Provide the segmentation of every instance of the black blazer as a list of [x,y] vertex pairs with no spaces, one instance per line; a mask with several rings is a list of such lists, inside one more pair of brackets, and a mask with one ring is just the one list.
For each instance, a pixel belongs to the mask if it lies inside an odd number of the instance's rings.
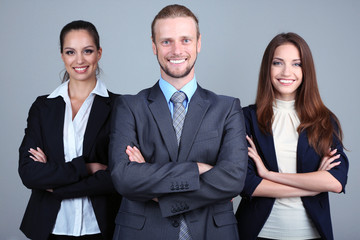
[[[242,199],[236,214],[238,221],[240,239],[255,239],[261,230],[267,219],[270,214],[275,198],[257,197],[252,197],[253,193],[262,180],[257,174],[256,166],[251,158],[249,158],[248,170],[244,189],[241,195]],[[243,109],[246,123],[246,129],[248,136],[252,136],[258,152],[265,165],[269,170],[278,172],[278,168],[274,145],[273,136],[269,134],[263,134],[258,127],[255,104]],[[322,239],[333,239],[333,235],[330,214],[330,209],[328,192],[324,192],[312,197],[300,197],[306,210],[318,231]],[[322,159],[309,144],[305,130],[299,134],[297,150],[297,173],[303,173],[317,171],[321,160]],[[349,164],[347,157],[344,152],[342,146],[336,137],[334,137],[332,148],[337,148],[337,153],[342,156],[336,161],[341,161],[341,164],[328,171],[342,184],[344,192],[347,180],[347,176]]]
[[[48,238],[53,229],[62,199],[73,198],[88,196],[91,200],[99,227],[104,239],[111,239],[113,233],[115,216],[121,201],[120,195],[115,192],[111,179],[109,171],[99,171],[92,175],[88,175],[85,164],[91,162],[97,162],[108,165],[108,149],[110,125],[110,115],[116,95],[110,92],[108,97],[103,97],[96,95],[92,107],[85,132],[83,143],[83,155],[74,159],[70,162],[65,163],[64,156],[63,131],[65,108],[65,103],[62,97],[50,99],[45,96],[38,97],[30,109],[24,137],[19,150],[20,155],[18,171],[24,185],[32,191],[20,228],[28,238],[43,240]],[[29,156],[28,149],[40,147],[47,156],[47,164],[33,161]],[[46,189],[54,189],[53,193],[46,191]]]
[[[112,177],[115,187],[124,197],[116,221],[116,229],[114,235],[114,239],[124,240],[129,239],[177,239],[179,232],[178,214],[184,214],[194,240],[229,239],[238,239],[237,227],[231,199],[242,191],[247,166],[247,147],[245,137],[245,124],[239,100],[231,97],[220,96],[203,89],[199,85],[190,102],[185,120],[179,148],[177,144],[176,135],[172,125],[172,118],[165,98],[158,84],[151,88],[144,90],[134,96],[123,96],[118,98],[114,111],[110,137],[109,159]],[[125,151],[127,145],[138,146],[147,163],[130,163]],[[196,162],[202,162],[215,166],[211,170],[199,176]],[[153,197],[158,197],[159,203],[152,201]]]

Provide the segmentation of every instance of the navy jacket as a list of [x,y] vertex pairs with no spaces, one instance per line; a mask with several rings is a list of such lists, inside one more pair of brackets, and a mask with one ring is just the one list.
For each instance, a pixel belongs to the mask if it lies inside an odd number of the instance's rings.
[[[242,198],[236,214],[239,228],[240,239],[255,239],[261,230],[270,214],[275,198],[257,197],[252,197],[253,192],[262,180],[257,174],[256,167],[252,159],[249,158],[247,175],[244,188],[241,194]],[[269,170],[278,172],[277,161],[275,151],[273,138],[271,134],[263,134],[258,127],[255,105],[251,105],[243,109],[245,119],[247,135],[252,136],[258,152],[265,165]],[[322,239],[333,239],[328,192],[324,192],[312,197],[301,197],[303,204],[319,233]],[[297,150],[297,173],[303,173],[317,171],[321,158],[309,144],[305,130],[299,134]],[[347,176],[349,164],[341,144],[335,136],[332,148],[337,148],[337,154],[341,155],[337,161],[341,161],[341,164],[335,167],[329,171],[342,185],[344,191],[347,180]]]
[[[20,155],[19,162],[19,174],[25,186],[31,189],[31,196],[22,221],[20,228],[28,238],[39,240],[46,240],[53,229],[62,199],[82,197],[86,196],[90,197],[98,224],[104,239],[111,239],[114,229],[115,216],[120,204],[121,199],[113,187],[109,170],[99,171],[92,175],[88,175],[86,168],[86,162],[97,162],[108,165],[108,151],[110,124],[110,114],[116,95],[109,92],[109,97],[95,96],[86,128],[83,143],[83,155],[74,159],[70,162],[65,163],[64,156],[63,131],[65,108],[65,103],[62,97],[50,99],[45,96],[38,97],[32,106],[29,112],[27,127],[25,131],[25,135],[19,150]],[[47,157],[47,164],[33,161],[29,156],[28,149],[40,147]],[[46,189],[54,189],[53,193],[46,191]]]
[[[245,126],[242,111],[239,100],[231,97],[219,96],[199,86],[190,101],[184,124],[179,149],[170,113],[166,100],[157,82],[152,88],[144,90],[133,96],[123,96],[118,99],[115,105],[110,138],[110,165],[113,182],[117,190],[124,196],[116,221],[114,240],[169,239],[177,239],[179,234],[179,214],[183,214],[188,224],[189,229],[194,240],[216,240],[221,239],[234,240],[238,239],[238,232],[231,199],[241,192],[246,175],[247,163],[247,146],[245,136]],[[128,144],[138,146],[147,163],[138,163],[130,162],[124,150]],[[199,176],[196,162],[203,162],[214,166],[211,170]],[[152,201],[155,196],[159,198],[159,203]]]

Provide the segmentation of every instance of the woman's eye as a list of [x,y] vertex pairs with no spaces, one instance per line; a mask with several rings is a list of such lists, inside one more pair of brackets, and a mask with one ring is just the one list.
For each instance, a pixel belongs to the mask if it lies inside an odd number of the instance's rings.
[[274,66],[279,65],[283,64],[279,61],[274,61],[273,60],[272,65],[276,65]]
[[68,50],[70,51],[66,51],[65,54],[69,55],[73,55],[74,53],[74,51]]
[[294,63],[294,66],[301,67],[303,65],[300,63]]
[[94,51],[90,49],[87,49],[85,50],[84,51],[85,54],[90,54],[94,52]]

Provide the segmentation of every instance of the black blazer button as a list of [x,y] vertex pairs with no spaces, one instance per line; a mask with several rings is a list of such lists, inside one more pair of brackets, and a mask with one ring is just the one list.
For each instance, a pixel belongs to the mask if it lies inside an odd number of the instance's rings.
[[171,211],[172,213],[176,213],[177,212],[175,208],[173,207],[172,206]]

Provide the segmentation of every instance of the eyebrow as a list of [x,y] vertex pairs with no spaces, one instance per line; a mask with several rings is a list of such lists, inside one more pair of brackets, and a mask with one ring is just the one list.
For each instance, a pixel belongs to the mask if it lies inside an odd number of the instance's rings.
[[[285,60],[279,57],[274,57],[273,60],[275,59],[283,61]],[[301,61],[301,59],[294,59],[291,61]]]
[[[159,41],[170,41],[174,39],[173,37],[162,37],[164,38],[159,38]],[[193,39],[195,38],[187,35],[183,35],[185,36],[181,36],[178,38],[183,39]]]
[[[91,48],[96,48],[96,47],[92,45],[89,45],[87,46],[82,49]],[[76,48],[69,47],[65,47],[64,50],[66,49],[73,50]]]

